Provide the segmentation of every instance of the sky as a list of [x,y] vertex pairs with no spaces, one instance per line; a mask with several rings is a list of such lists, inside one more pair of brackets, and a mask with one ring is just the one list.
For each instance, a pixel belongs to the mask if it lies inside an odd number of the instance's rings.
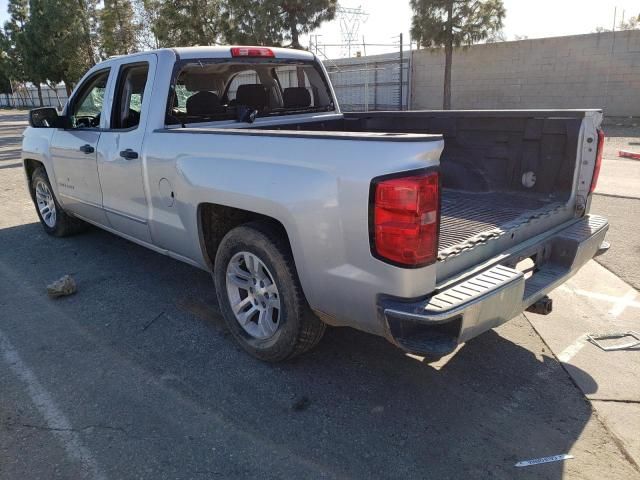
[[[626,17],[640,14],[640,0],[504,0],[507,13],[504,22],[504,32],[508,40],[513,40],[517,35],[533,38],[579,34],[593,32],[599,26],[611,28],[616,6],[619,21],[624,10]],[[367,21],[361,24],[358,38],[361,43],[363,35],[366,44],[391,44],[397,41],[398,34],[404,32],[405,43],[408,43],[409,32],[412,12],[408,0],[341,0],[341,6],[353,8],[362,7],[368,14]],[[339,22],[335,20],[320,27],[314,34],[320,35],[318,44],[342,44]],[[324,47],[326,54],[331,57],[339,57],[343,53],[339,47]],[[0,0],[0,20],[3,24],[7,17],[7,0]],[[366,50],[367,55],[389,51],[392,47],[379,47],[369,46]],[[302,40],[306,46],[309,42],[308,37],[304,36]],[[360,45],[356,50],[363,50]]]
[[[514,40],[516,35],[536,38],[571,35],[594,32],[599,25],[610,29],[613,24],[614,10],[617,6],[618,22],[625,10],[625,18],[640,14],[640,0],[503,0],[506,10],[506,16],[504,20],[504,32],[508,40]],[[404,35],[405,44],[408,40],[412,13],[408,0],[340,0],[341,6],[353,8],[361,7],[369,14],[366,22],[361,24],[359,40],[364,36],[365,43],[393,43],[401,31]],[[338,21],[333,21],[322,26],[314,34],[322,35],[318,41],[320,45],[326,44],[342,43]],[[340,56],[340,49],[327,47],[324,49],[330,57]],[[368,47],[366,54],[379,53],[380,48]]]

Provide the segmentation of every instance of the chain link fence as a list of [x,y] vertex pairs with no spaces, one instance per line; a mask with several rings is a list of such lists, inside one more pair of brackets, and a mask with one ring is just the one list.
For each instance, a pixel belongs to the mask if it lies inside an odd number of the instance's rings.
[[[410,82],[410,58],[408,54],[402,58],[399,52],[387,54],[323,61],[327,70],[342,111],[407,110],[408,105]],[[32,86],[26,87],[22,86],[15,89],[13,94],[0,94],[0,107],[29,109],[39,107],[40,105],[37,89]],[[61,108],[68,101],[65,86],[59,86],[55,89],[42,85],[43,106],[51,106]]]
[[408,109],[408,104],[410,81],[410,57],[401,57],[399,52],[382,55],[323,61],[327,70],[335,91],[340,107],[344,111],[404,110]]

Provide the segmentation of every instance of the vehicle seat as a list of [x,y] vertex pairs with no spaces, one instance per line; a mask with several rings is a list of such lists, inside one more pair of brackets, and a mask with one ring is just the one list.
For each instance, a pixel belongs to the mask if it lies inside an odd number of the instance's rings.
[[211,115],[223,112],[218,95],[209,91],[200,91],[189,97],[186,103],[186,109],[187,115]]
[[122,128],[126,128],[125,129],[134,127],[138,125],[140,121],[140,113],[137,111],[132,109],[128,109],[128,113],[122,123]]
[[303,108],[311,106],[311,96],[309,91],[304,87],[291,87],[283,90],[283,102],[285,108]]
[[267,88],[263,85],[257,84],[243,84],[238,87],[236,94],[236,103],[239,105],[245,105],[257,110],[263,110],[269,105]]

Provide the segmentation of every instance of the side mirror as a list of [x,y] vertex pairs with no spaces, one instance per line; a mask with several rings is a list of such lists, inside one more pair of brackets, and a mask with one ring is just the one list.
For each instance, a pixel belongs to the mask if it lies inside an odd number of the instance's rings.
[[59,115],[57,109],[53,107],[43,107],[30,110],[29,115],[29,124],[35,128],[66,128],[65,117]]

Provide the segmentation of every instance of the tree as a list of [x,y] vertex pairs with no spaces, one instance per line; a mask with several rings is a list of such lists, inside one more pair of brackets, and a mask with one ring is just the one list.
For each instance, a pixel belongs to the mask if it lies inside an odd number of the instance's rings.
[[222,14],[224,37],[228,43],[246,43],[262,45],[283,45],[285,41],[289,41],[292,48],[302,48],[299,39],[300,34],[308,33],[319,27],[323,22],[332,20],[335,16],[337,4],[337,0],[227,0],[226,8]]
[[[640,29],[640,13],[638,16],[632,17],[628,20],[625,21],[623,17],[616,27],[617,32],[618,31],[631,30],[635,30]],[[595,29],[595,33],[611,32],[611,29],[600,26]]]
[[232,44],[281,46],[285,39],[284,25],[281,19],[279,6],[275,1],[228,0],[226,7],[221,14],[221,28],[223,36],[226,42]]
[[104,7],[100,12],[98,17],[100,21],[99,27],[100,49],[104,56],[124,55],[134,52],[137,47],[137,35],[138,27],[135,22],[133,5],[130,0],[104,0]]
[[135,21],[138,29],[137,36],[137,48],[140,50],[147,50],[159,48],[158,40],[153,30],[158,14],[156,8],[154,8],[156,2],[145,0],[134,0],[133,6]]
[[9,19],[4,26],[3,50],[6,52],[7,60],[13,79],[21,81],[25,80],[24,75],[24,64],[23,37],[29,14],[28,0],[10,0],[8,4],[8,9]]
[[619,30],[635,30],[640,29],[640,13],[637,17],[632,17],[628,20],[626,21],[622,19],[619,25]]
[[12,93],[11,78],[11,60],[9,56],[9,41],[4,31],[0,29],[0,93],[4,94],[7,98],[7,105],[8,103],[8,95]]
[[426,47],[445,47],[445,60],[443,109],[451,109],[451,76],[453,53],[453,49],[462,45],[470,45],[485,39],[502,28],[502,21],[506,13],[502,0],[409,0],[414,13],[411,31],[412,38],[417,41],[419,46]]
[[220,32],[220,12],[222,8],[222,0],[147,0],[145,4],[146,8],[154,12],[151,28],[159,47],[171,47],[201,45],[211,45],[217,43]]
[[39,51],[43,77],[54,83],[64,82],[69,94],[72,87],[88,69],[95,64],[96,51],[95,46],[96,0],[31,0],[31,8],[29,18],[29,29],[32,33],[31,38],[32,45]]

